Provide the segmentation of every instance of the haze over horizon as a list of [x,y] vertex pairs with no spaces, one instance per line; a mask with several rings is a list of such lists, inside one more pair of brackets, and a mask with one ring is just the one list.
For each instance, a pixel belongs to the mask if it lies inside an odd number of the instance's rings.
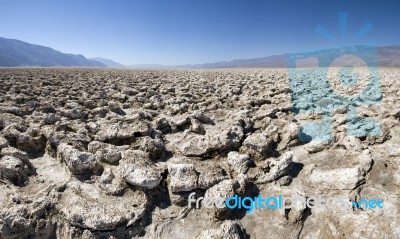
[[[293,3],[287,0],[276,2],[254,1],[250,4],[243,0],[229,1],[140,1],[129,2],[123,1],[73,1],[10,1],[6,0],[1,2],[0,27],[0,36],[24,41],[34,44],[47,46],[66,53],[81,54],[87,57],[105,57],[126,65],[141,64],[162,64],[166,65],[197,64],[244,58],[253,58],[285,53],[333,47],[343,45],[373,43],[379,46],[392,45],[400,45],[400,29],[396,26],[400,19],[397,13],[400,6],[400,2],[351,1],[342,1],[323,2],[311,0]],[[348,22],[342,36],[338,12],[348,12]],[[315,27],[320,24],[336,39],[330,40],[315,32]],[[366,33],[354,40],[350,40],[368,23],[372,25]]]

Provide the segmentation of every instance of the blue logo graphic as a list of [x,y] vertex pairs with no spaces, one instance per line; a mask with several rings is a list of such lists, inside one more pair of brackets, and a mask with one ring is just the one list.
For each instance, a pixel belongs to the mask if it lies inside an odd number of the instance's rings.
[[[328,49],[322,49],[308,53],[287,54],[289,84],[292,91],[293,112],[297,114],[317,114],[322,116],[319,122],[309,122],[302,125],[299,132],[299,141],[308,142],[314,140],[332,141],[333,115],[336,110],[345,110],[347,114],[347,134],[360,137],[365,136],[381,136],[381,126],[379,122],[367,117],[361,117],[358,113],[358,108],[374,105],[381,102],[382,97],[376,53],[376,47],[369,44],[346,46],[336,45]],[[339,18],[341,40],[347,39],[346,34],[347,27],[348,13],[340,11]],[[355,41],[368,32],[372,30],[372,24],[367,21],[350,40]],[[332,41],[338,40],[321,25],[317,25],[315,32]]]

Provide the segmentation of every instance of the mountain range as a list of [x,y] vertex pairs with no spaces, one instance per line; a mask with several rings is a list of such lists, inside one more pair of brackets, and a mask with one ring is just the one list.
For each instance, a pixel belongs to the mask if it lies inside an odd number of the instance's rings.
[[[195,65],[183,65],[177,67],[186,68],[262,68],[271,68],[275,67],[278,68],[295,67],[294,62],[297,59],[307,59],[318,58],[318,67],[329,67],[332,62],[337,58],[343,55],[355,55],[365,61],[368,66],[393,67],[400,67],[400,46],[373,47],[371,46],[359,45],[357,46],[341,47],[337,48],[325,49],[301,53],[286,54],[269,56],[265,57],[248,59],[238,59],[230,61],[225,61]],[[344,63],[343,64],[350,62],[348,58],[341,58],[336,64]]]
[[91,60],[103,63],[105,65],[108,67],[117,68],[123,68],[127,67],[125,66],[124,65],[109,59],[104,58],[100,57],[96,57],[94,58],[89,58],[89,60]]
[[12,39],[0,38],[0,66],[7,67],[25,67],[29,66],[40,67],[53,67],[57,66],[66,67],[106,67],[106,65],[100,62],[87,59],[82,55],[66,54],[55,50],[51,48],[38,45],[31,44],[21,41]]
[[165,65],[153,64],[133,65],[125,66],[115,61],[100,57],[92,58],[87,58],[82,55],[70,54],[63,53],[48,47],[36,45],[13,39],[8,39],[0,37],[0,67],[88,67],[137,68],[217,68],[278,67],[292,67],[292,60],[299,58],[311,59],[314,57],[318,57],[319,66],[330,66],[325,64],[331,63],[338,56],[351,53],[365,59],[369,66],[374,65],[384,67],[400,67],[400,46],[372,47],[363,45],[338,48],[326,49],[303,53],[276,55],[258,58],[246,59],[237,59],[229,61],[190,65]]

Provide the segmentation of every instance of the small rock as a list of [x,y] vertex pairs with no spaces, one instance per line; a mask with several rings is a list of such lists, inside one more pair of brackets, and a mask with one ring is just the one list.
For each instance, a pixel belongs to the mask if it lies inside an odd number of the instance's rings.
[[170,181],[169,186],[172,192],[185,192],[190,191],[198,187],[197,180],[198,182],[198,177],[199,173],[197,172],[192,164],[171,164],[173,165],[169,165],[168,170],[170,177]]
[[388,152],[389,156],[393,157],[397,157],[400,156],[400,145],[398,144],[389,144],[387,150],[388,148]]
[[293,156],[293,152],[289,151],[289,152],[284,153],[278,161],[273,160],[271,161],[265,161],[267,165],[268,171],[268,172],[263,174],[259,176],[256,180],[257,183],[266,183],[271,182],[289,173],[292,167]]
[[126,187],[125,181],[124,183],[119,175],[116,177],[110,168],[106,168],[100,178],[99,183],[99,187],[104,190],[107,195],[121,195],[124,191]]
[[8,142],[4,137],[0,136],[0,150],[3,148],[7,147],[9,144]]
[[224,180],[230,179],[229,175],[227,174],[225,170],[218,165],[213,164],[209,164],[208,166],[204,165],[203,167],[199,166],[195,169],[200,173],[198,180],[198,187],[201,189],[206,190],[214,185],[219,183]]
[[32,167],[31,167],[24,163],[21,159],[11,156],[5,156],[0,159],[0,179],[2,179],[10,182],[14,184],[19,186],[23,185],[28,178],[28,176],[33,174],[33,172]]
[[274,142],[274,141],[262,132],[257,132],[259,133],[254,133],[248,136],[244,141],[240,150],[241,152],[249,154],[252,158],[257,159],[261,159],[266,157],[267,153],[271,148]]
[[88,151],[96,155],[97,160],[110,164],[117,164],[122,157],[121,155],[122,153],[126,148],[127,147],[120,147],[98,141],[93,141],[89,143],[88,147]]
[[148,189],[151,189],[159,185],[162,179],[162,170],[158,168],[153,165],[148,157],[148,154],[140,150],[127,150],[122,153],[122,159],[118,168],[123,180],[128,183],[134,185]]
[[209,229],[202,231],[200,235],[195,238],[197,239],[246,239],[247,237],[245,231],[241,225],[239,221],[224,221],[220,227],[216,229]]
[[360,152],[366,148],[362,143],[360,139],[354,136],[348,136],[344,137],[340,144],[344,146],[347,150],[353,150],[359,152]]
[[87,152],[82,152],[76,149],[72,146],[68,145],[62,142],[57,148],[57,157],[65,162],[71,172],[76,176],[88,177],[91,173],[97,173],[101,170],[101,166],[98,163],[95,156],[91,153]]
[[328,141],[313,140],[304,146],[304,149],[310,154],[319,152],[327,148],[332,145],[332,142]]
[[[243,190],[242,189],[240,183],[236,180],[225,180],[221,182],[208,189],[205,194],[204,199],[213,202],[218,198],[226,199],[237,194],[241,194]],[[215,217],[220,219],[229,218],[229,216],[236,210],[232,210],[225,207],[221,208],[213,208]]]
[[112,101],[108,102],[108,107],[110,110],[111,111],[118,114],[124,115],[125,113],[121,108],[118,102],[117,102]]
[[199,134],[205,134],[205,130],[203,126],[199,120],[193,119],[191,121],[191,126],[189,130],[192,132]]
[[322,190],[328,189],[333,190],[352,190],[365,181],[364,175],[364,171],[358,166],[351,168],[341,168],[329,170],[330,169],[319,169],[317,168],[313,169],[309,177],[309,182],[316,188]]
[[101,174],[100,182],[106,184],[108,184],[112,182],[115,177],[110,168],[106,168],[103,172],[102,176]]
[[3,156],[10,156],[15,157],[20,159],[25,162],[24,163],[28,164],[29,162],[29,158],[27,153],[13,147],[6,147],[1,149],[1,153],[0,154]]
[[251,164],[251,160],[249,156],[244,154],[239,154],[238,152],[234,151],[228,153],[228,164],[238,173],[246,173],[248,169],[250,164]]
[[144,137],[137,138],[134,144],[134,148],[137,149],[141,150],[147,153],[151,159],[155,161],[163,157],[163,155],[165,148],[164,144],[162,139],[156,138],[154,139],[148,136],[144,136]]
[[43,120],[43,123],[46,125],[54,125],[57,121],[61,120],[60,119],[57,115],[53,113],[48,113],[50,114],[46,114]]
[[205,114],[201,112],[198,112],[194,114],[193,117],[194,118],[198,120],[202,123],[206,124],[215,125],[214,121],[209,117],[205,115]]
[[124,172],[122,177],[127,183],[148,189],[151,189],[159,185],[162,179],[161,173],[159,169],[154,168],[150,167],[142,168],[138,168],[131,166],[125,166]]
[[131,140],[137,137],[149,135],[151,129],[149,125],[145,122],[138,120],[133,119],[131,120],[127,120],[115,122],[108,122],[100,123],[98,132],[96,134],[96,140],[104,142],[109,142],[121,140]]

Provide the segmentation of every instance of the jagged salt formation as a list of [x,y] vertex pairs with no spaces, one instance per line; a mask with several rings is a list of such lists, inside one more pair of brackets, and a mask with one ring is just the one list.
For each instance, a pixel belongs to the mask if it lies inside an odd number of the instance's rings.
[[[285,69],[219,70],[161,70],[31,69],[0,69],[0,238],[265,238],[267,232],[270,238],[368,238],[399,237],[398,220],[400,176],[399,97],[399,69],[382,69],[381,74],[383,98],[379,105],[360,108],[358,114],[380,120],[382,127],[382,136],[355,137],[346,135],[346,110],[340,109],[333,113],[333,140],[329,142],[300,142],[298,136],[301,123],[321,119],[319,114],[297,115],[292,112],[291,93]],[[363,210],[352,208],[320,209],[258,210],[246,215],[246,211],[214,208],[189,209],[187,203],[188,197],[194,191],[197,197],[227,197],[237,194],[245,196],[269,196],[283,194],[338,196],[354,200],[362,198],[383,198],[385,210]]]

